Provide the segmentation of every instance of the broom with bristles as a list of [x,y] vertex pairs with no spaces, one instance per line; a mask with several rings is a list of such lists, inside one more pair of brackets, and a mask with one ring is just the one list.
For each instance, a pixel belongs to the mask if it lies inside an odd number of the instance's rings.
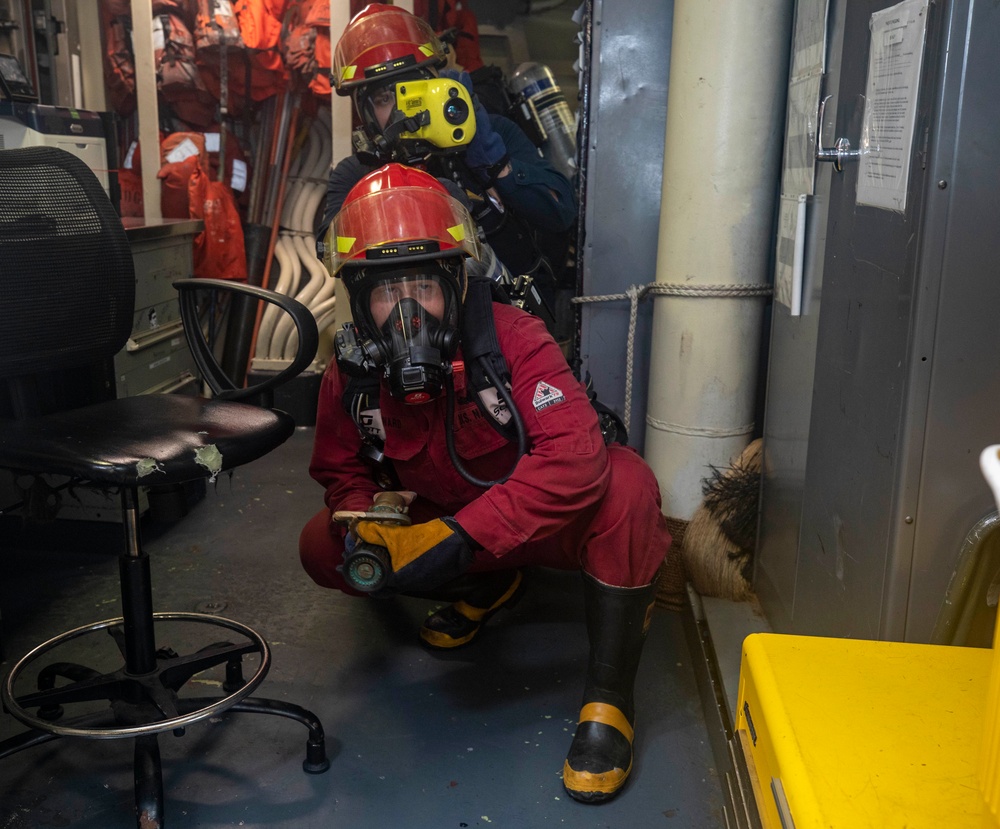
[[729,468],[710,467],[712,474],[703,481],[703,500],[691,520],[684,535],[682,554],[688,580],[700,595],[743,601],[751,596],[751,579],[757,532],[761,466],[761,439],[750,443]]

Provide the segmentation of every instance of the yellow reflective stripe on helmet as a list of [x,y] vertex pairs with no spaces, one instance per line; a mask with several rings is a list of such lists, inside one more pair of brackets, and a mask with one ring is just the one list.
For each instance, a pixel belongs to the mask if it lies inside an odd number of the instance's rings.
[[337,236],[337,249],[339,254],[346,254],[350,252],[354,245],[357,237],[347,237]]
[[465,238],[465,227],[462,223],[458,225],[452,226],[447,228],[448,233],[454,238],[456,242],[462,242]]
[[428,57],[432,57],[436,54],[436,50],[433,48],[431,43],[427,43],[419,47],[420,51]]
[[341,71],[341,80],[343,81],[352,80],[355,76],[357,72],[357,65],[345,65]]

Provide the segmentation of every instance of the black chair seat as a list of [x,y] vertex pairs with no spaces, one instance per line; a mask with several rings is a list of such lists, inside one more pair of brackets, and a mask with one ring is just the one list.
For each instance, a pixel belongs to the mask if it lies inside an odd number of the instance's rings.
[[258,459],[284,442],[294,432],[294,420],[284,412],[239,403],[173,395],[146,395],[108,401],[28,420],[0,421],[0,467],[68,475],[106,486],[176,484],[207,477]]

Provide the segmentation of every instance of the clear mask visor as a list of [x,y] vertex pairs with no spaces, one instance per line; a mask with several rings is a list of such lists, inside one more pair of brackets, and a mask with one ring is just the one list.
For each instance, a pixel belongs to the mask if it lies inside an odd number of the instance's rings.
[[[449,324],[449,308],[455,304],[448,297],[452,292],[438,275],[415,274],[391,280],[380,281],[373,286],[369,296],[369,313],[376,328],[382,330],[388,321],[393,329],[409,340],[411,331],[416,334],[426,325],[428,316],[438,325]],[[419,309],[418,316],[414,316],[410,309]]]

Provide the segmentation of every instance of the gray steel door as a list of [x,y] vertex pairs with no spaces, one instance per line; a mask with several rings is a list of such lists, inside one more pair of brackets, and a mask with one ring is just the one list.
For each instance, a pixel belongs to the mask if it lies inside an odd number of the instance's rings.
[[[996,276],[1000,255],[996,225],[1000,220],[1000,108],[996,105],[995,80],[1000,74],[1000,10],[994,2],[930,2],[904,209],[900,211],[859,204],[859,164],[849,163],[831,176],[819,303],[809,311],[817,316],[804,470],[780,470],[765,482],[759,569],[762,601],[779,629],[825,635],[929,641],[944,607],[955,576],[961,568],[965,536],[990,509],[990,496],[977,468],[979,450],[1000,439],[996,402],[1000,397],[1000,280]],[[895,4],[851,1],[830,10],[840,72],[828,85],[836,91],[836,134],[858,146],[863,132],[871,15]],[[780,412],[783,389],[794,389],[792,378],[808,375],[808,366],[781,367],[794,359],[780,337],[772,343],[772,364],[779,368],[768,392],[768,412]],[[769,507],[790,491],[802,494],[783,501],[800,515],[777,515]]]

